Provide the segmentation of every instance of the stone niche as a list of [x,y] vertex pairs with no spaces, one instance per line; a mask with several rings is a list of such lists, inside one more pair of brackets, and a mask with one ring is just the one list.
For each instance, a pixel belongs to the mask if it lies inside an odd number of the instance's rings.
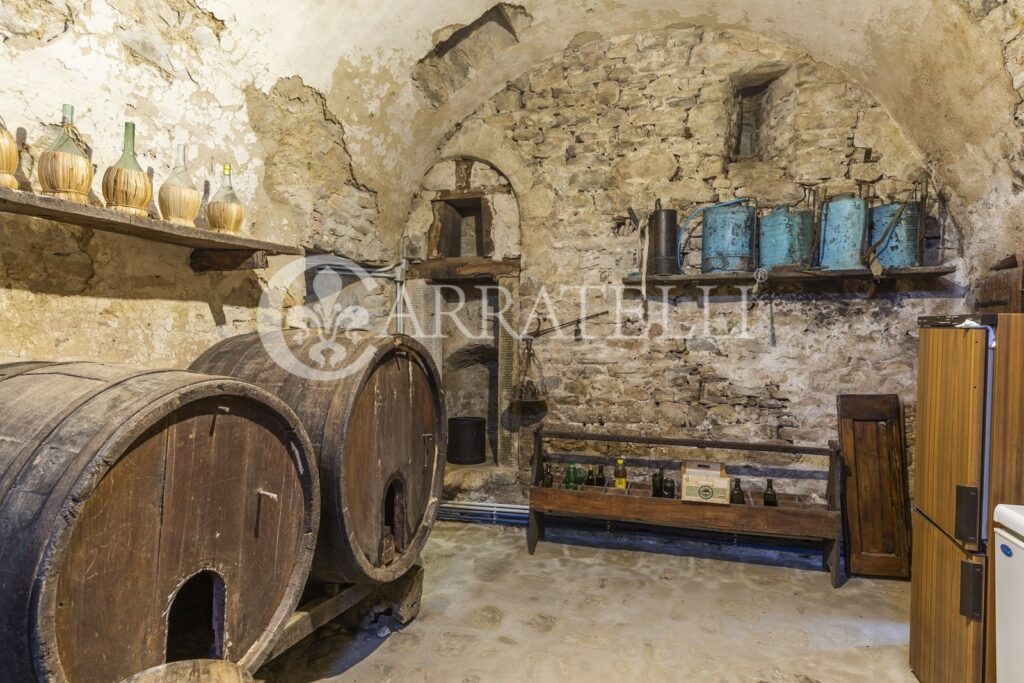
[[[588,322],[589,341],[549,335],[535,344],[551,389],[548,421],[583,429],[743,440],[772,440],[820,446],[835,438],[835,400],[839,393],[897,393],[912,413],[914,399],[917,316],[956,312],[962,303],[955,285],[937,293],[900,288],[873,296],[864,291],[755,293],[745,304],[735,291],[714,291],[706,305],[700,296],[650,300],[645,321],[638,296],[616,298],[623,277],[637,270],[638,237],[623,218],[629,206],[644,216],[659,198],[683,217],[699,206],[743,196],[756,197],[761,207],[795,204],[812,191],[822,196],[854,191],[887,202],[903,199],[926,167],[924,157],[874,99],[839,71],[780,44],[746,33],[695,27],[675,27],[576,43],[515,79],[451,131],[490,130],[526,165],[533,183],[516,197],[522,206],[544,207],[522,219],[518,316],[532,310],[542,289],[552,296],[551,320],[567,321],[581,315],[579,287],[587,286],[587,312],[622,307],[625,323],[617,330],[613,315]],[[429,172],[411,216],[408,240],[425,256],[433,215],[430,202],[457,183],[456,163],[443,162]],[[959,232],[933,190],[926,223],[931,262],[959,263]],[[818,491],[823,483],[813,478],[779,482],[781,490]],[[820,458],[789,459],[771,465],[821,470]],[[700,234],[697,230],[688,269],[699,263]],[[495,227],[495,259],[502,249]]]
[[[517,259],[520,254],[520,217],[518,201],[508,178],[488,163],[470,158],[454,158],[438,162],[426,173],[414,202],[405,237],[405,253],[415,260],[474,259],[484,262]],[[427,297],[429,326],[434,329],[437,314],[441,314],[440,337],[424,340],[442,371],[449,415],[480,417],[487,419],[487,464],[503,466],[516,461],[507,439],[499,438],[509,430],[502,422],[503,401],[512,372],[511,361],[500,361],[499,327],[495,325],[489,312],[499,310],[496,292],[471,283],[434,280],[434,292]]]
[[520,253],[519,218],[518,203],[508,178],[485,162],[459,158],[439,162],[428,171],[423,180],[421,189],[414,201],[406,236],[406,254],[415,259],[430,259],[460,257],[479,257],[499,260],[518,257]]
[[449,416],[455,417],[481,417],[487,421],[486,436],[486,455],[488,464],[497,462],[498,444],[497,440],[499,413],[498,386],[498,355],[494,344],[467,344],[446,357],[443,375],[443,383]]

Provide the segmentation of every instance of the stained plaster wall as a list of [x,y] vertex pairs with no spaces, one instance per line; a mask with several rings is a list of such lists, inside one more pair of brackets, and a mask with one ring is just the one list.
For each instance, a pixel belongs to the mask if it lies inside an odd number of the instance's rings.
[[[189,1],[34,2],[20,0],[0,7],[0,71],[5,77],[0,113],[20,143],[19,183],[24,191],[39,191],[34,162],[56,134],[62,102],[76,105],[76,123],[92,150],[94,169],[93,204],[100,204],[102,171],[120,157],[123,122],[129,119],[137,124],[136,148],[141,165],[152,173],[156,189],[169,173],[176,143],[188,143],[191,175],[207,197],[219,187],[221,163],[234,166],[234,186],[246,207],[244,234],[325,252],[338,252],[365,263],[382,264],[392,257],[377,236],[377,195],[355,178],[341,123],[327,108],[323,95],[290,70],[272,74],[253,47],[256,34],[240,27],[228,6]],[[187,249],[48,222],[0,215],[0,361],[23,359],[88,359],[150,365],[184,365],[217,339],[254,329],[259,301],[277,270],[294,257],[272,257],[270,269],[253,272],[194,274],[187,265]],[[275,302],[287,309],[304,300],[302,280],[272,292]],[[196,224],[206,226],[203,213]]]

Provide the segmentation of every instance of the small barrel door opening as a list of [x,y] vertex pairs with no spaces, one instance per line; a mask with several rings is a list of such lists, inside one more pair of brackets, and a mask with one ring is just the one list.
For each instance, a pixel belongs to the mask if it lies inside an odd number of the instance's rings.
[[177,591],[168,612],[168,624],[165,663],[196,659],[224,659],[225,588],[223,578],[215,571],[205,570],[197,573],[187,580]]
[[381,557],[385,565],[392,562],[397,556],[404,552],[408,541],[406,537],[407,532],[406,515],[405,487],[400,477],[396,476],[390,482],[385,491],[383,502],[382,522],[383,526],[381,539],[382,545]]

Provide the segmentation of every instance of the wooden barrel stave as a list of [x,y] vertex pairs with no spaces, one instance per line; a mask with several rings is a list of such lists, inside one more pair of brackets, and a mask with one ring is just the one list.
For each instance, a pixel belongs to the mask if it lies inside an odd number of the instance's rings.
[[122,683],[252,683],[254,679],[245,669],[231,663],[220,660],[190,660],[176,662],[151,668],[125,679]]
[[[232,338],[212,347],[193,363],[192,369],[238,377],[266,388],[288,403],[302,419],[316,450],[321,474],[322,518],[312,577],[325,582],[391,582],[406,572],[418,556],[434,522],[443,481],[446,424],[444,403],[438,374],[428,353],[415,340],[404,336],[383,337],[367,332],[351,333],[338,343],[346,344],[347,358],[368,358],[366,369],[337,379],[325,381],[294,376],[274,360],[275,353],[290,353],[302,359],[318,339],[315,334],[295,330],[265,338],[253,334]],[[403,481],[405,519],[402,548],[390,549],[396,543],[383,543],[380,529],[386,492],[393,477]]]
[[[0,643],[0,680],[114,681],[163,660],[167,608],[181,579],[206,568],[236,581],[225,589],[226,614],[224,655],[248,666],[258,665],[299,599],[311,559],[318,518],[318,481],[309,443],[296,417],[280,400],[255,387],[228,378],[211,378],[184,371],[131,371],[122,367],[85,364],[54,364],[20,372],[0,365]],[[224,541],[210,544],[210,535],[234,524],[249,524],[251,490],[279,485],[279,538],[267,538],[268,553],[257,539],[226,549]],[[220,481],[245,482],[243,513],[222,520],[217,505],[239,487],[218,485]],[[246,458],[222,458],[187,471],[199,454],[244,453]],[[270,565],[282,568],[273,585],[261,586],[258,578]],[[142,601],[141,617],[117,613],[120,604]],[[213,516],[188,526],[190,507]],[[103,631],[104,645],[89,639],[87,629]],[[159,577],[153,576],[152,557],[159,557],[164,568]],[[96,566],[119,574],[105,584]],[[252,602],[266,601],[256,608],[241,605],[246,589]],[[246,552],[270,559],[262,564],[246,561]],[[175,484],[184,492],[184,503],[175,504]],[[268,443],[274,455],[255,463]],[[108,529],[118,520],[120,533],[111,538]],[[131,495],[117,495],[122,487],[131,487]],[[118,643],[109,653],[102,651],[107,643]],[[100,584],[111,592],[94,590]]]

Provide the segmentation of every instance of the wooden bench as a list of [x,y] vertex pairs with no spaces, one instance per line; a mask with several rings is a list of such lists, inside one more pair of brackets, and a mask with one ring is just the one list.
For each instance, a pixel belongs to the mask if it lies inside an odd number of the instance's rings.
[[[544,540],[545,517],[552,516],[645,524],[736,536],[794,541],[822,547],[823,569],[830,571],[832,585],[839,588],[845,581],[839,556],[843,525],[840,501],[842,482],[841,457],[836,447],[823,448],[774,443],[738,442],[626,435],[604,434],[537,428],[535,432],[527,541],[529,553],[533,554],[538,540]],[[544,447],[544,439],[682,447],[697,450],[690,459],[714,460],[714,451],[764,452],[825,456],[829,460],[825,504],[810,503],[805,496],[779,494],[779,507],[765,507],[749,496],[747,505],[726,505],[651,497],[650,486],[632,485],[628,490],[582,486],[577,490],[561,489],[557,480],[551,488],[542,486],[545,464],[575,462],[584,466],[613,465],[617,457],[622,457],[627,467],[654,468],[667,465],[681,466],[682,461],[630,456],[617,456],[582,453],[548,453]]]

